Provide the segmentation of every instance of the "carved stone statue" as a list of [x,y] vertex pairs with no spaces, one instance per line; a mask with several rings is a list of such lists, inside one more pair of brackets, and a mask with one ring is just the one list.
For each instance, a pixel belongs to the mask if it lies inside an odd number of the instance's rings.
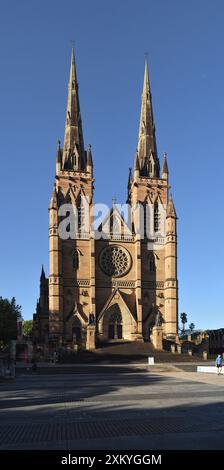
[[161,312],[158,310],[156,314],[155,321],[155,326],[162,326],[163,321],[164,322]]
[[154,304],[153,303],[150,312],[150,319],[149,326],[150,334],[152,334],[153,328],[153,327],[157,326],[161,327],[162,325],[165,321],[160,311],[158,306]]

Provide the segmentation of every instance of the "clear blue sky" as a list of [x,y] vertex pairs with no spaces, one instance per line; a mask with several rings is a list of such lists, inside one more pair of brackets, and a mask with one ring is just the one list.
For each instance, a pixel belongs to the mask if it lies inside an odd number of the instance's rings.
[[48,206],[52,190],[55,168],[56,142],[58,137],[63,138],[71,42],[75,41],[77,67],[85,144],[92,143],[96,183],[95,201],[109,203],[114,195],[119,202],[125,202],[129,166],[132,165],[137,141],[144,62],[144,52],[148,51],[151,84],[159,154],[166,150],[168,154],[171,185],[179,221],[179,256],[180,312],[185,311],[198,328],[213,328],[224,327],[223,310],[224,277],[223,273],[224,259],[222,237],[224,231],[223,210],[223,185],[224,163],[223,141],[224,107],[223,101],[224,67],[224,2],[220,0],[128,0],[124,1],[116,0],[44,0],[1,0],[0,25],[0,111],[1,163],[0,294],[4,297],[16,296],[17,301],[22,305],[24,318],[32,318],[38,294],[40,269],[43,262],[48,275]]

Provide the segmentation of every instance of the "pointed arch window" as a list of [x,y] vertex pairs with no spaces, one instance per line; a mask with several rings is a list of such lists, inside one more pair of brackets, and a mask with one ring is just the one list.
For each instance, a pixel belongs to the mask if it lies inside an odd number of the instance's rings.
[[146,175],[150,177],[154,177],[155,171],[155,164],[152,154],[147,158],[146,165]]
[[150,208],[149,203],[145,201],[143,205],[144,213],[144,237],[149,238],[150,236]]
[[118,311],[116,311],[112,313],[109,320],[109,339],[122,339],[123,334],[122,333],[122,317],[120,312]]
[[82,201],[82,198],[80,197],[77,204],[77,225],[78,231],[82,231],[81,230],[84,225],[84,205]]
[[154,232],[159,232],[160,228],[160,214],[158,201],[157,200],[154,204]]
[[81,346],[82,340],[82,327],[81,322],[77,316],[75,316],[73,320],[72,327],[72,338],[73,342],[79,346]]
[[143,206],[144,214],[144,237],[146,237],[147,231],[147,205],[145,202]]

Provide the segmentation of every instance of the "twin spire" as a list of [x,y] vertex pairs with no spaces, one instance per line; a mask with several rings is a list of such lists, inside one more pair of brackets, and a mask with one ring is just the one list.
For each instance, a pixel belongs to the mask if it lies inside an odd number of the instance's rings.
[[[68,95],[63,149],[61,149],[59,142],[57,153],[57,167],[67,170],[84,171],[92,169],[93,164],[92,162],[91,147],[89,147],[88,154],[85,150],[84,143],[79,98],[78,86],[76,68],[75,64],[74,49],[72,48],[70,72],[68,87]],[[145,65],[143,88],[138,142],[138,146],[135,158],[135,167],[139,173],[139,176],[160,177],[160,167],[157,152],[154,121],[148,69],[147,59]]]
[[85,153],[81,116],[79,100],[78,86],[76,70],[74,53],[74,49],[72,48],[69,82],[68,85],[68,94],[66,118],[65,126],[64,143],[63,151],[62,156],[62,169],[85,171],[86,167],[86,151]]
[[[154,120],[153,116],[152,99],[150,90],[150,86],[147,61],[146,59],[145,66],[143,87],[142,96],[141,110],[139,132],[137,155],[139,167],[140,176],[160,177],[160,171],[159,160],[157,155],[157,151]],[[135,167],[137,162],[135,157]]]

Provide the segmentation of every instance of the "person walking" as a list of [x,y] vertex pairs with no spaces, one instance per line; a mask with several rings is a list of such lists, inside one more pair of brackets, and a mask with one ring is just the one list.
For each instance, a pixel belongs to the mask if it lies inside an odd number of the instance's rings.
[[222,371],[222,359],[221,354],[219,354],[216,359],[215,363],[216,363],[217,370],[217,374],[220,375]]

